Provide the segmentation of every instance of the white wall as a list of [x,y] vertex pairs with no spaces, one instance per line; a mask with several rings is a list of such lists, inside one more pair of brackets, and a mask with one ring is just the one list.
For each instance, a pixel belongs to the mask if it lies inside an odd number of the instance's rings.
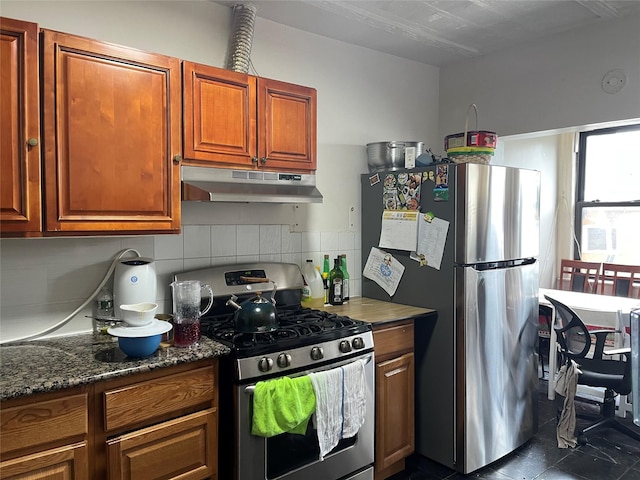
[[[183,234],[175,235],[114,238],[0,239],[0,341],[33,333],[64,318],[88,297],[101,280],[115,254],[123,248],[137,248],[143,256],[155,257],[159,275],[159,302],[168,309],[169,279],[172,272],[215,264],[261,259],[301,263],[308,257],[320,264],[322,254],[347,253],[355,297],[360,294],[360,174],[367,172],[365,143],[393,140],[423,141],[428,145],[439,146],[438,125],[438,68],[433,67],[320,37],[257,18],[251,58],[256,71],[261,76],[314,87],[318,92],[318,160],[317,183],[326,200],[320,205],[191,204],[183,203]],[[207,1],[1,1],[0,15],[38,23],[40,27],[67,32],[224,68],[232,17],[230,9]],[[87,307],[61,333],[80,331],[90,327]],[[352,205],[356,214],[348,216]]]
[[[541,41],[515,47],[491,56],[442,67],[440,81],[440,137],[463,131],[467,106],[473,102],[479,107],[479,129],[492,130],[503,136],[560,129],[640,118],[640,15],[609,22],[605,26],[591,27],[569,33],[549,37]],[[601,79],[611,69],[621,69],[626,73],[627,85],[616,94],[605,93],[601,88]]]

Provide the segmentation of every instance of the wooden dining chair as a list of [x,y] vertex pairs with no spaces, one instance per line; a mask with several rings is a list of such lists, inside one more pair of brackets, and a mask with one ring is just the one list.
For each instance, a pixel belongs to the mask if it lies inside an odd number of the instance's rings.
[[590,293],[597,293],[598,284],[600,277],[601,267],[601,263],[597,262],[589,262],[577,260],[562,259],[560,274],[558,281],[558,289]]
[[607,263],[603,263],[602,267],[602,272],[599,283],[599,293],[632,298],[640,298],[640,266],[627,265]]

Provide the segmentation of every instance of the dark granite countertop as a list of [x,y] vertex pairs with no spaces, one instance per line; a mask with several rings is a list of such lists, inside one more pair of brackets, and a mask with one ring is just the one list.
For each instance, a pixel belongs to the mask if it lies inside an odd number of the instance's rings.
[[229,348],[215,341],[203,336],[198,346],[190,348],[178,348],[162,343],[159,349],[150,356],[142,358],[128,358],[118,347],[117,339],[108,335],[93,334],[89,333],[77,335],[24,342],[10,343],[0,346],[0,401],[38,393],[43,393],[128,375],[219,356],[230,353]]

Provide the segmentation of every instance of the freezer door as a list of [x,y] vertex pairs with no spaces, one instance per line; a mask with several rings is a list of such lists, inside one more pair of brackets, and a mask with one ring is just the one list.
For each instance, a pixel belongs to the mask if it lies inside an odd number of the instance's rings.
[[470,267],[456,269],[461,295],[456,309],[457,335],[457,387],[463,391],[456,394],[457,402],[457,469],[463,464],[463,473],[474,471],[506,455],[528,440],[536,433],[538,424],[537,398],[538,380],[535,347],[537,340],[538,308],[538,263],[511,268],[480,271]]
[[539,252],[539,231],[540,173],[536,171],[506,167],[467,163],[456,167],[456,264],[469,264],[537,257]]

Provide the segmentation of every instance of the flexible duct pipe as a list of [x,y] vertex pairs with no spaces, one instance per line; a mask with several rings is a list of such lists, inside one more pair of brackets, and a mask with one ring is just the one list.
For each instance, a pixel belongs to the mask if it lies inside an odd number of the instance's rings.
[[256,14],[256,6],[252,4],[237,4],[233,6],[234,17],[233,22],[231,44],[228,57],[227,68],[237,72],[248,73],[249,69],[253,34]]

